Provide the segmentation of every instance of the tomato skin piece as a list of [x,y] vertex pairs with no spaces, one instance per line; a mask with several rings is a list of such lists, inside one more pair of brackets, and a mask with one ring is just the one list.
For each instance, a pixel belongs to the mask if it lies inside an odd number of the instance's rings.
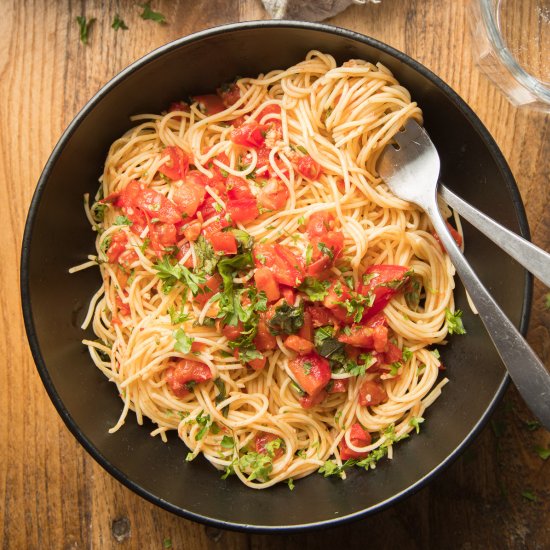
[[237,243],[236,239],[233,234],[225,232],[216,232],[210,235],[209,240],[212,245],[213,249],[217,252],[221,252],[225,254],[231,255],[237,253]]
[[189,157],[179,146],[169,146],[164,149],[163,154],[168,154],[170,158],[169,161],[160,166],[158,170],[167,177],[173,180],[182,180],[187,172],[189,167]]
[[257,329],[257,333],[253,341],[254,344],[258,351],[262,352],[272,350],[277,347],[277,342],[275,336],[272,335],[268,328],[266,320],[266,312],[261,312],[259,316],[259,320]]
[[338,341],[355,347],[359,347],[367,349],[373,349],[374,336],[373,338],[374,329],[369,327],[357,326],[352,326],[350,334],[342,334],[338,337]]
[[286,347],[296,352],[300,355],[304,355],[309,353],[313,351],[314,347],[312,342],[301,337],[297,335],[290,335],[285,339],[284,343]]
[[236,83],[233,83],[229,85],[225,85],[217,90],[217,93],[225,107],[229,107],[236,103],[241,97],[241,93],[240,89]]
[[343,379],[333,379],[331,388],[328,391],[329,394],[342,393],[346,393],[348,389],[349,384],[349,380],[350,379],[347,378]]
[[128,241],[128,236],[123,230],[119,230],[114,232],[111,238],[111,241],[108,248],[106,253],[109,263],[116,263],[121,255],[126,249],[126,245]]
[[225,110],[226,108],[222,100],[218,95],[214,94],[206,94],[192,97],[193,100],[198,103],[199,109],[203,112],[208,116],[216,114]]
[[306,178],[312,180],[316,180],[321,175],[322,169],[320,165],[309,155],[304,155],[298,159],[296,167],[299,173]]
[[332,260],[327,255],[322,255],[321,257],[306,267],[306,276],[315,278],[323,280],[328,278],[331,274],[330,269],[332,266]]
[[[364,447],[370,445],[372,440],[370,433],[364,429],[359,423],[356,423],[351,426],[350,433],[350,443],[357,447]],[[339,443],[340,457],[343,461],[350,459],[365,458],[369,453],[368,451],[362,452],[355,451],[349,448],[344,437]]]
[[123,302],[120,296],[116,295],[115,302],[118,308],[119,313],[123,315],[123,316],[127,316],[130,315],[130,308],[129,304]]
[[340,281],[336,281],[331,284],[327,290],[327,294],[323,301],[323,306],[329,309],[334,310],[344,307],[343,305],[347,300],[351,299],[351,295],[349,290],[347,286]]
[[121,253],[118,259],[118,263],[125,268],[129,268],[133,263],[139,259],[138,254],[134,251],[136,250],[128,249]]
[[303,314],[304,320],[302,327],[299,330],[297,334],[301,338],[311,342],[313,341],[313,332],[312,317],[310,312],[306,309]]
[[149,223],[149,228],[150,248],[160,257],[165,250],[165,248],[176,245],[177,241],[177,231],[174,224],[153,223]]
[[[255,449],[257,453],[262,454],[267,454],[266,445],[271,442],[280,438],[276,435],[268,432],[259,432],[255,439]],[[280,447],[275,449],[273,455],[275,460],[284,454],[284,450]]]
[[279,286],[272,272],[266,267],[260,267],[255,269],[254,278],[258,292],[264,291],[266,295],[268,303],[270,302],[274,302],[280,299],[281,295]]
[[289,305],[294,306],[296,299],[296,291],[292,288],[288,286],[282,286],[281,289],[281,293],[284,299]]
[[238,325],[226,325],[222,328],[221,332],[228,340],[233,341],[237,340],[241,335],[244,328],[242,322],[239,321]]
[[384,364],[390,365],[396,362],[402,361],[403,357],[402,350],[393,343],[388,341],[384,350]]
[[259,125],[257,121],[251,120],[232,130],[230,136],[230,140],[235,144],[253,148],[259,148],[264,144],[265,140],[264,134],[268,127],[264,125]]
[[315,212],[309,217],[308,222],[306,226],[306,231],[311,240],[312,238],[322,236],[333,229],[334,225],[334,217],[331,213],[324,211],[320,212]]
[[247,223],[252,221],[259,216],[259,211],[255,197],[254,199],[229,199],[226,204],[227,211],[235,223]]
[[183,229],[183,233],[185,237],[188,241],[193,242],[197,240],[201,232],[202,228],[202,223],[197,220],[195,220],[190,223]]
[[327,395],[327,391],[323,390],[318,393],[318,394],[314,396],[306,395],[299,398],[299,402],[302,408],[306,409],[310,409],[315,406],[323,402]]
[[281,179],[277,178],[270,178],[264,187],[259,192],[258,197],[258,201],[261,207],[274,211],[282,209],[287,203],[289,196],[289,192],[287,187]]
[[329,325],[336,325],[337,321],[330,310],[322,306],[311,305],[306,308],[306,311],[310,314],[312,321],[312,327],[317,328]]
[[301,258],[297,257],[291,249],[285,246],[276,244],[274,245],[261,244],[254,246],[253,252],[254,262],[257,267],[266,267],[270,269],[278,283],[290,287],[297,287],[302,283],[304,275],[303,263]]
[[[270,104],[262,109],[256,117],[259,123],[263,119],[269,120],[270,119],[275,120],[279,120],[281,113],[281,107],[276,104]],[[279,115],[274,117],[271,115]]]
[[200,306],[204,306],[208,300],[218,292],[219,292],[222,286],[222,277],[218,274],[220,273],[216,273],[207,279],[205,283],[198,285],[200,290],[198,294],[194,297],[194,301],[200,305]]
[[[366,295],[371,291],[375,298],[373,305],[367,310],[363,316],[363,321],[366,321],[384,309],[393,296],[397,294],[408,280],[405,275],[410,269],[404,266],[385,264],[381,265],[373,265],[368,267],[365,273],[367,275],[376,274],[367,284],[360,284],[358,290],[359,293]],[[404,284],[399,288],[391,288],[388,286],[380,286],[400,281]]]
[[255,196],[252,192],[248,183],[245,179],[229,174],[226,179],[226,183],[227,195],[229,199],[236,200],[242,199],[255,200]]
[[330,380],[331,376],[331,372],[329,364],[327,360],[319,355],[315,351],[311,353],[299,356],[289,362],[289,368],[293,374],[299,386],[311,397],[315,397],[323,390]]
[[388,398],[386,391],[380,383],[374,380],[369,380],[364,382],[360,389],[359,396],[359,404],[363,406],[375,406],[385,402]]
[[162,194],[146,187],[133,179],[119,195],[114,198],[115,205],[123,207],[131,216],[134,208],[139,208],[152,218],[164,223],[176,223],[182,220],[181,215],[174,204]]
[[186,178],[186,180],[183,184],[176,187],[174,191],[173,198],[174,203],[178,206],[182,213],[185,214],[184,219],[187,217],[192,218],[205,199],[206,192],[205,187]]
[[262,370],[265,366],[267,362],[267,358],[263,355],[262,358],[258,358],[248,361],[248,365],[255,371]]
[[168,112],[180,111],[185,112],[190,112],[190,105],[183,101],[176,101],[174,102],[173,102],[169,105]]
[[182,359],[173,366],[166,369],[165,374],[166,381],[173,393],[178,397],[182,397],[190,393],[187,383],[190,382],[200,383],[212,379],[212,374],[210,368],[205,364],[194,360]]
[[[458,246],[461,247],[463,243],[463,239],[459,232],[447,221],[445,222],[447,227],[453,238]],[[446,254],[446,250],[441,241],[437,232],[433,231],[432,234],[438,243],[442,252]]]

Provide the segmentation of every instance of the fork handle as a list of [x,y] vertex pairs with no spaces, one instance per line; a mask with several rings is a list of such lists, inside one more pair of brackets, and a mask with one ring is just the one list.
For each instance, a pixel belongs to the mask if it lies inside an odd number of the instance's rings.
[[440,183],[439,192],[444,201],[474,226],[546,285],[550,288],[550,254],[544,251],[496,222],[466,202]]
[[545,428],[550,430],[550,374],[537,356],[520,333],[507,317],[483,285],[461,252],[451,235],[439,211],[436,200],[426,210],[442,243],[445,248],[476,308],[499,354],[516,386],[529,407]]

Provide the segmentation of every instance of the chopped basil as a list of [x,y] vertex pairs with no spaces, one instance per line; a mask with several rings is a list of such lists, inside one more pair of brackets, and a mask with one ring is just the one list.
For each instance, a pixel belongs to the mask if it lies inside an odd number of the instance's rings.
[[267,323],[270,331],[272,335],[289,334],[294,334],[304,325],[304,307],[302,301],[299,306],[292,306],[285,301],[283,303],[276,308],[273,316]]

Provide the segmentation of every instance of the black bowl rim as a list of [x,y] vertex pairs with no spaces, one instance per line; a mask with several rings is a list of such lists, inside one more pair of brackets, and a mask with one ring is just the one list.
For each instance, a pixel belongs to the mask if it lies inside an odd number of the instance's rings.
[[[69,139],[90,111],[126,77],[148,63],[179,47],[214,35],[260,28],[288,28],[318,31],[336,35],[372,46],[396,58],[427,78],[446,94],[466,119],[480,135],[500,170],[512,199],[522,236],[530,240],[530,233],[524,206],[514,177],[502,153],[489,132],[475,113],[453,89],[426,67],[402,52],[382,42],[365,35],[333,25],[300,21],[276,20],[262,20],[234,23],[213,27],[189,35],[168,43],[152,51],[125,68],[104,85],[83,107],[63,133],[46,163],[40,177],[29,208],[22,242],[20,280],[23,316],[28,340],[37,369],[50,398],[67,427],[89,454],[110,474],[127,487],[145,499],[175,514],[191,520],[223,529],[261,533],[286,533],[340,526],[380,511],[415,493],[453,462],[465,449],[485,425],[502,397],[510,379],[506,370],[498,389],[486,410],[461,444],[429,473],[408,488],[376,505],[342,517],[304,524],[287,526],[251,525],[225,521],[195,513],[172,504],[139,486],[105,458],[87,438],[72,418],[56,391],[42,356],[34,324],[30,299],[29,276],[30,248],[35,220],[41,197],[53,167]],[[524,280],[523,303],[519,328],[522,334],[526,334],[530,314],[533,288],[532,276],[526,271]]]

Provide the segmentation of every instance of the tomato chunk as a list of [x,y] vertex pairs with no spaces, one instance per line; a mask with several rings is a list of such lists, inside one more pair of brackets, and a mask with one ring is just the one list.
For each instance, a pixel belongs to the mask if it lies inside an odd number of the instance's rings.
[[368,281],[360,285],[358,289],[359,294],[367,295],[370,291],[374,296],[374,300],[373,304],[365,313],[363,317],[363,321],[367,320],[384,309],[394,295],[401,291],[409,280],[409,268],[397,265],[373,265],[368,267],[364,275]]
[[208,116],[216,114],[225,110],[226,108],[223,101],[218,95],[212,94],[207,94],[203,95],[195,96],[192,99],[198,103],[199,110]]
[[334,216],[328,212],[325,211],[321,212],[316,212],[312,214],[309,218],[306,228],[307,233],[310,238],[319,237],[332,230],[334,226]]
[[189,166],[189,157],[179,146],[169,146],[164,149],[163,154],[168,154],[170,158],[168,161],[159,167],[159,172],[160,172],[172,180],[181,180],[184,178]]
[[388,398],[387,394],[381,383],[374,380],[370,380],[364,382],[360,389],[359,396],[359,404],[363,406],[374,406],[385,402]]
[[183,229],[183,233],[185,237],[191,242],[196,241],[201,233],[202,225],[198,220],[194,220],[194,221],[190,223]]
[[225,107],[229,107],[236,103],[241,97],[241,92],[239,88],[236,83],[223,85],[219,90],[218,88],[217,93],[221,99]]
[[121,230],[117,230],[111,237],[111,241],[108,248],[106,253],[109,263],[116,263],[121,255],[126,249],[126,245],[128,241],[127,234]]
[[168,368],[165,375],[166,381],[173,393],[178,397],[182,397],[190,393],[192,386],[189,382],[199,383],[212,379],[212,374],[209,367],[203,363],[196,361],[186,359],[182,359],[173,366]]
[[[351,444],[357,447],[365,447],[371,444],[372,439],[370,433],[363,428],[359,423],[354,423],[350,429],[350,437],[349,437]],[[349,448],[344,437],[339,444],[340,456],[343,461],[355,458],[363,458],[369,455],[369,451],[361,452],[355,451]]]
[[284,285],[291,287],[297,287],[302,283],[304,275],[303,263],[301,258],[297,257],[289,247],[277,244],[273,245],[260,245],[255,246],[253,250],[254,261],[257,267],[265,267],[269,268],[278,283]]
[[208,300],[218,292],[219,292],[222,286],[222,279],[218,272],[207,279],[205,283],[199,285],[199,293],[194,297],[194,301],[198,303],[200,306],[204,306]]
[[254,148],[258,148],[262,146],[265,140],[265,133],[268,128],[264,125],[260,125],[256,120],[252,120],[235,128],[231,131],[230,138],[233,143],[244,146]]
[[323,390],[330,380],[331,376],[331,372],[329,364],[327,360],[319,355],[315,352],[299,356],[289,362],[289,367],[295,378],[299,386],[312,397],[317,396]]
[[225,254],[237,254],[237,243],[236,239],[233,234],[225,232],[215,232],[209,236],[209,240],[212,245],[213,249],[217,252],[222,252]]
[[[447,227],[453,238],[459,247],[461,247],[463,243],[463,241],[462,237],[455,228],[451,226],[449,222],[446,222]],[[442,252],[446,252],[445,248],[441,242],[441,241],[438,234],[434,231],[433,230],[432,234],[439,244],[442,251]]]
[[296,352],[301,355],[307,354],[313,351],[314,347],[312,342],[301,337],[297,335],[289,335],[286,339],[284,343],[286,347]]
[[265,267],[256,268],[254,275],[254,279],[259,292],[263,291],[266,294],[268,303],[278,301],[281,295],[278,283],[269,268]]
[[[282,439],[280,437],[274,434],[267,432],[259,432],[255,439],[255,449],[257,453],[262,454],[268,454],[268,450],[265,448],[268,444],[278,439]],[[278,458],[284,454],[283,448],[279,447],[273,450],[274,459]]]
[[253,369],[257,371],[262,370],[265,366],[267,362],[267,358],[264,356],[260,357],[262,358],[256,358],[249,361],[248,360],[248,365]]
[[248,183],[245,179],[229,174],[226,179],[226,185],[228,198],[234,200],[242,199],[255,200],[255,196],[251,191]]
[[162,194],[154,190],[143,187],[137,196],[135,202],[135,206],[136,206],[145,212],[153,219],[157,219],[161,222],[166,223],[176,223],[182,220],[181,214],[173,203]]
[[258,195],[258,203],[264,208],[268,210],[279,210],[285,206],[289,197],[289,192],[287,186],[279,178],[271,178],[261,190]]
[[335,318],[330,310],[322,306],[312,306],[307,306],[306,310],[311,316],[313,328],[318,328],[324,326],[337,324],[337,319]]
[[275,336],[272,335],[268,328],[266,321],[266,317],[265,312],[261,312],[260,316],[257,329],[257,333],[253,341],[254,344],[258,351],[262,352],[275,349],[277,346],[277,342]]
[[307,395],[307,394],[299,398],[299,402],[302,408],[309,409],[319,404],[324,401],[327,396],[327,392],[325,390],[321,390],[317,395],[313,396]]
[[162,224],[164,223],[149,223],[149,230],[150,246],[159,256],[164,252],[165,248],[176,245],[177,239],[177,231],[175,225],[170,223]]
[[349,381],[348,377],[344,379],[335,379],[331,380],[332,384],[331,383],[330,388],[328,391],[329,394],[342,393],[346,393],[348,389]]
[[252,199],[229,199],[226,204],[227,212],[230,214],[231,218],[234,222],[245,223],[251,222],[259,216],[259,212],[256,198]]
[[205,187],[192,181],[187,179],[183,184],[176,187],[173,196],[173,200],[180,209],[182,213],[186,215],[186,217],[193,217],[205,199],[206,192]]
[[306,178],[312,180],[316,180],[322,174],[322,169],[320,165],[308,155],[304,155],[298,159],[297,164],[297,169],[300,174]]

